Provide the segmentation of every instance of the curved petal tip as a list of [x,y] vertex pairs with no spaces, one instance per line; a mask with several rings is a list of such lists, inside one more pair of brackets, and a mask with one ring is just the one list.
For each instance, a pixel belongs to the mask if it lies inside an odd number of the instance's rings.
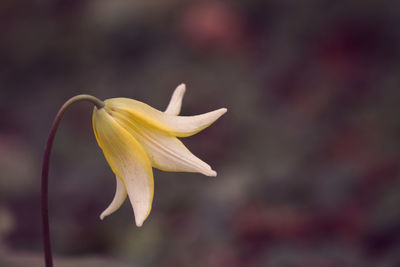
[[103,220],[104,220],[104,219],[107,215],[104,213],[106,212],[102,212],[100,216],[100,219]]
[[183,91],[183,94],[185,92],[186,88],[186,84],[185,83],[181,83],[180,86],[179,84],[175,90]]
[[148,205],[147,205],[144,203],[137,202],[133,205],[135,221],[137,227],[141,227],[148,216],[150,212],[149,209]]
[[109,206],[101,213],[100,218],[102,220],[107,216],[118,210],[125,200],[127,196],[127,192],[123,183],[117,176],[116,179],[116,191],[114,197],[114,198]]

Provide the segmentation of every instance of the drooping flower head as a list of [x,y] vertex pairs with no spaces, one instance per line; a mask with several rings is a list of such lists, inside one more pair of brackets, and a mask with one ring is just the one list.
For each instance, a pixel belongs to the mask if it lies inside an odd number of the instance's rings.
[[165,112],[157,110],[141,102],[126,98],[115,98],[104,100],[105,106],[100,109],[94,108],[93,117],[93,127],[97,141],[103,152],[108,163],[116,176],[116,191],[113,201],[99,217],[102,219],[117,210],[128,196],[134,211],[136,225],[141,226],[150,213],[152,205],[154,186],[152,167],[165,171],[182,172],[197,172],[209,176],[216,176],[216,172],[206,163],[191,153],[177,137],[187,137],[195,134],[209,126],[228,110],[224,108],[203,114],[194,116],[178,116],[181,109],[182,99],[185,92],[185,85],[181,84],[175,90]]

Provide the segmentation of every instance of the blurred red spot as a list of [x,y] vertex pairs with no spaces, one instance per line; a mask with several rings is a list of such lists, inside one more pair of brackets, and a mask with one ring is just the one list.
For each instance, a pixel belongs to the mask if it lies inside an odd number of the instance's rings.
[[200,48],[219,48],[236,50],[241,42],[242,38],[243,21],[240,15],[230,6],[224,3],[203,2],[189,7],[185,10],[183,16],[180,21],[180,25],[184,38],[193,46]]

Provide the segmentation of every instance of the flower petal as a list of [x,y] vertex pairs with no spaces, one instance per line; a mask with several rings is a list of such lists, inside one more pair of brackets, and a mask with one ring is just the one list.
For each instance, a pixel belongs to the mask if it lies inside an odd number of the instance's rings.
[[172,96],[168,106],[164,113],[171,115],[179,115],[179,114],[181,110],[182,101],[184,94],[186,90],[186,85],[184,84],[180,84],[175,90]]
[[102,149],[106,159],[116,176],[121,178],[125,185],[128,196],[133,207],[137,226],[141,226],[150,213],[153,197],[154,186],[152,168],[149,160],[145,152],[137,140],[115,121],[110,114],[106,112],[106,107],[99,109],[95,108],[93,115],[93,128],[99,145]]
[[101,213],[100,218],[102,220],[107,216],[118,210],[125,200],[127,196],[127,194],[124,183],[123,184],[122,180],[117,177],[116,178],[116,191],[113,199],[110,205]]
[[226,112],[227,108],[222,108],[214,111],[194,116],[178,116],[170,115],[155,109],[144,103],[128,98],[112,98],[104,101],[111,110],[118,111],[129,117],[130,120],[134,120],[153,127],[175,136],[182,137],[192,136],[210,125]]
[[164,171],[189,172],[198,172],[208,176],[216,176],[216,172],[207,164],[194,155],[175,137],[167,134],[157,129],[151,128],[147,125],[136,121],[130,121],[129,118],[115,111],[111,112],[112,116],[128,131],[138,140],[148,155],[152,165],[154,167]]

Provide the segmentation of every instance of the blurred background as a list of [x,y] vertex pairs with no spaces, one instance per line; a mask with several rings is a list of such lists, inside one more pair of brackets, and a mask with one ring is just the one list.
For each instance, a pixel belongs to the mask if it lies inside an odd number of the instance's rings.
[[47,134],[58,109],[68,98],[86,92],[102,99],[123,96],[142,101],[160,110],[164,110],[175,87],[181,83],[188,85],[181,114],[191,116],[227,106],[229,112],[207,130],[183,140],[192,152],[209,163],[219,173],[215,179],[198,174],[155,172],[155,196],[151,215],[140,229],[135,226],[131,206],[126,202],[119,211],[102,221],[98,217],[111,201],[115,191],[114,177],[95,140],[91,125],[92,106],[85,103],[76,104],[67,111],[56,138],[50,170],[50,219],[54,253],[58,266],[151,266],[238,267],[275,266],[279,267],[400,266],[400,183],[399,174],[400,120],[399,1],[330,1],[326,0],[282,1],[98,0],[41,0],[23,1],[1,0],[0,8],[0,266],[43,266],[39,205],[41,159]]

